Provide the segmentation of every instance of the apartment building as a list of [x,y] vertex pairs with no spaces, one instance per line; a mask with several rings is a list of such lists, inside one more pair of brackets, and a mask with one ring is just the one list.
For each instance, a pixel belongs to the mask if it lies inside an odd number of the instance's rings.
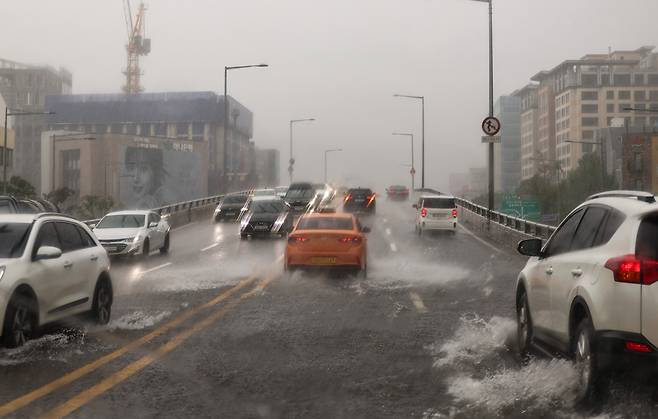
[[511,94],[520,99],[520,121],[521,151],[521,181],[532,178],[536,173],[541,155],[539,147],[539,135],[538,131],[539,125],[538,121],[539,117],[538,100],[538,85],[534,84],[529,84]]
[[500,132],[501,142],[494,145],[494,186],[496,191],[509,192],[514,192],[518,188],[521,178],[521,119],[520,114],[521,102],[518,96],[501,96],[496,102],[494,106],[494,113],[501,123],[501,130]]
[[[614,119],[622,118],[629,125],[655,125],[658,121],[658,116],[640,112],[630,112],[626,108],[658,110],[658,54],[654,52],[654,46],[645,46],[631,51],[616,51],[605,54],[593,54],[587,55],[578,60],[566,60],[550,70],[541,72],[530,79],[538,83],[538,147],[543,159],[559,161],[560,174],[565,174],[576,168],[583,154],[594,151],[595,133],[598,129],[609,127]],[[594,144],[581,144],[588,141]]]

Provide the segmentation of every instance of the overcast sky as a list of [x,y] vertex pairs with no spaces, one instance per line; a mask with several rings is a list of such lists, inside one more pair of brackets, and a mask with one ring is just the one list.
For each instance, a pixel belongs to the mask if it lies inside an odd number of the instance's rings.
[[[420,103],[391,97],[395,92],[426,96],[426,185],[446,189],[448,173],[484,165],[484,147],[480,142],[480,121],[488,113],[487,4],[468,0],[232,0],[152,0],[147,2],[146,31],[152,42],[152,53],[142,59],[143,84],[147,92],[223,90],[223,66],[266,62],[272,67],[231,72],[228,92],[254,112],[254,140],[259,147],[272,147],[281,150],[283,180],[288,157],[288,120],[316,116],[317,122],[295,126],[296,178],[322,180],[324,148],[344,148],[344,152],[330,156],[330,177],[379,188],[392,183],[408,183],[409,141],[390,134],[395,131],[416,133],[416,166],[420,174]],[[495,95],[507,94],[529,82],[529,77],[566,59],[576,59],[587,53],[606,53],[608,48],[627,49],[658,44],[658,0],[495,0],[494,9]],[[124,78],[126,31],[121,0],[4,0],[1,30],[0,56],[17,61],[66,67],[73,72],[73,93],[119,93]]]

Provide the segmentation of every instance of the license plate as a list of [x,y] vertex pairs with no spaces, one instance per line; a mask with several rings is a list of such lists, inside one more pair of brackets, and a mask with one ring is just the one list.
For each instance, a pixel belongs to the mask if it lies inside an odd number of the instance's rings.
[[258,225],[253,228],[256,230],[262,231],[264,230],[268,230],[268,226],[260,225]]
[[365,199],[355,199],[355,202],[360,203],[365,202]]
[[314,257],[312,258],[311,259],[311,263],[315,265],[326,265],[335,264],[336,262],[336,258],[334,257]]
[[235,212],[226,212],[227,217],[228,216],[232,216],[235,215]]
[[439,219],[443,218],[447,218],[442,214],[433,214],[433,218],[437,218]]
[[115,246],[104,246],[106,250],[106,251],[111,252],[113,252],[117,250],[117,247]]

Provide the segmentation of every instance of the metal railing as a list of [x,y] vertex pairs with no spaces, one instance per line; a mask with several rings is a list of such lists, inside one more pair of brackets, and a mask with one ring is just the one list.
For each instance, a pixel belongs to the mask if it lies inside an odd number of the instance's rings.
[[540,238],[547,239],[552,235],[557,227],[549,225],[526,220],[496,211],[490,211],[485,207],[476,204],[470,201],[460,198],[455,198],[456,203],[460,206],[486,219],[490,217],[491,222],[494,222],[519,232]]

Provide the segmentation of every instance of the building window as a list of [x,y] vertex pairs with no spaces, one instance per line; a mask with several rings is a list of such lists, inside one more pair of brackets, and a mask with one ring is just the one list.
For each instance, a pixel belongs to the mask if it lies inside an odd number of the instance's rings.
[[189,134],[188,130],[189,124],[187,123],[177,123],[176,126],[176,137],[178,138],[187,139],[189,138]]
[[582,133],[582,139],[587,140],[592,140],[594,137],[594,131],[590,130],[583,130]]
[[593,150],[593,144],[584,144],[583,142],[582,147],[582,152],[585,153],[591,153]]
[[625,104],[619,104],[619,108],[618,112],[623,113],[630,112],[623,109],[628,108],[629,108],[632,106],[628,103],[623,103]]
[[615,108],[614,104],[609,103],[609,104],[606,105],[606,111],[609,113],[614,113],[614,108]]
[[637,109],[642,109],[642,110],[646,109],[646,104],[642,103],[638,103],[640,104],[636,104],[633,106]]
[[657,127],[658,125],[658,117],[651,117],[650,120],[650,125],[654,127]]
[[192,139],[198,141],[199,141],[203,140],[204,136],[204,132],[205,124],[202,122],[196,122],[192,124]]
[[70,150],[62,151],[63,173],[63,186],[64,186],[74,191],[79,192],[80,188],[80,149],[75,150]]
[[654,90],[653,90],[649,92],[649,100],[652,101],[658,101],[658,91]]
[[644,85],[645,81],[644,74],[640,73],[638,74],[633,74],[633,84],[636,85]]
[[614,85],[619,86],[629,86],[631,83],[631,79],[630,74],[614,74],[613,78],[614,84]]
[[596,91],[582,91],[581,94],[581,100],[598,100],[598,92]]
[[122,124],[112,124],[110,127],[110,132],[113,134],[122,134],[123,132],[123,128]]
[[587,87],[596,87],[598,82],[597,79],[597,75],[595,74],[582,74],[581,77],[581,82],[582,86]]
[[634,154],[633,165],[633,169],[638,172],[642,171],[642,153],[640,152],[635,152]]
[[149,124],[140,124],[140,131],[139,135],[142,136],[150,136],[151,134],[151,125]]
[[653,85],[658,85],[658,74],[648,74],[648,84]]
[[598,126],[598,118],[596,117],[585,117],[581,119],[581,122],[583,127],[593,127]]
[[610,90],[609,90],[607,91],[606,92],[606,98],[609,100],[614,100],[614,91]]
[[646,100],[646,96],[645,91],[641,90],[637,90],[639,91],[634,91],[634,100],[637,101],[644,101]]
[[635,117],[635,119],[634,124],[637,126],[642,126],[646,125],[646,121],[647,121],[646,117]]
[[125,124],[125,133],[128,135],[137,135],[137,125],[135,124]]
[[625,100],[630,99],[631,96],[631,92],[627,90],[622,90],[618,92],[618,98],[621,100]]
[[154,124],[154,135],[156,136],[160,136],[165,137],[167,134],[167,128],[165,123],[157,123],[159,124]]
[[598,105],[596,104],[582,104],[581,107],[581,112],[584,113],[598,113]]

